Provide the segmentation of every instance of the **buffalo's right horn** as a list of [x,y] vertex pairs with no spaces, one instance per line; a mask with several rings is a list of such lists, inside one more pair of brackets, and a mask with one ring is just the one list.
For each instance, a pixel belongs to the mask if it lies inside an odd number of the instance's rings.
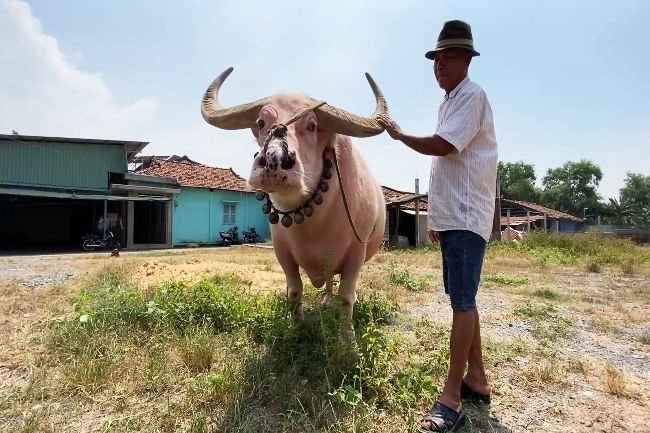
[[226,108],[222,107],[219,103],[218,98],[220,87],[233,70],[233,67],[229,67],[216,78],[209,86],[204,94],[201,106],[201,112],[203,117],[206,122],[219,128],[232,130],[241,129],[252,128],[256,126],[256,119],[267,98],[248,103]]

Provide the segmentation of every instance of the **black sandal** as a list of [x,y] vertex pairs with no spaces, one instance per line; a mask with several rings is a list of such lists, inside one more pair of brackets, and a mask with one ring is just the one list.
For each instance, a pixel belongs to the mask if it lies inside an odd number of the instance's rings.
[[491,403],[491,396],[488,394],[482,394],[477,392],[472,389],[463,381],[461,381],[460,395],[462,399],[467,400],[475,401],[484,403],[489,404]]
[[419,427],[419,433],[446,432],[453,432],[460,428],[465,424],[466,418],[464,410],[461,408],[460,413],[437,401],[433,405],[428,414],[420,422],[428,421],[431,425],[431,429],[427,429],[422,426]]

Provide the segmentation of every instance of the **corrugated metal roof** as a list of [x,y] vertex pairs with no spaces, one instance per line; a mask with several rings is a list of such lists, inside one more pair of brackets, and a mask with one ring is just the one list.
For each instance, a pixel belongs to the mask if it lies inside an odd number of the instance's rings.
[[0,134],[0,141],[4,140],[16,142],[24,141],[56,143],[76,143],[114,145],[122,145],[126,146],[127,154],[127,159],[130,163],[134,157],[147,146],[150,142],[138,141],[100,139],[95,139],[71,137],[36,136],[16,134]]

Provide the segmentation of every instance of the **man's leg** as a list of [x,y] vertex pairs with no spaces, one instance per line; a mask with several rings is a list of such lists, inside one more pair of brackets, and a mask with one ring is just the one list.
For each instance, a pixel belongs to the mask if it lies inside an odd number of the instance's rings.
[[442,392],[438,400],[443,404],[455,410],[459,410],[461,403],[460,390],[461,382],[463,378],[473,340],[474,330],[475,315],[473,310],[455,310],[453,313],[453,318],[450,342],[450,355],[448,375]]
[[[450,231],[440,233],[441,250],[443,255],[443,272],[445,283],[445,291],[449,293],[451,305],[453,310],[453,319],[450,340],[450,364],[447,379],[438,400],[442,404],[457,412],[461,409],[460,387],[468,360],[471,359],[472,368],[484,371],[481,348],[480,332],[476,332],[479,326],[478,313],[475,300],[479,282],[485,247],[485,241],[476,234],[466,231]],[[423,427],[431,429],[431,422],[424,421]]]
[[467,373],[463,380],[472,390],[478,393],[488,395],[492,392],[488,382],[483,360],[482,351],[482,344],[480,330],[480,322],[478,310],[475,310],[474,326],[474,330],[472,342],[469,353],[468,360],[468,366]]

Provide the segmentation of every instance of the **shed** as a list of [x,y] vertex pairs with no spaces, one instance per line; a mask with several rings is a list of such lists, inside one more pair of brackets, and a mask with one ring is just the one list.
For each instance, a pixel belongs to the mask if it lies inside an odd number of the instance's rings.
[[[18,251],[80,249],[83,235],[111,229],[122,245],[128,248],[137,244],[166,246],[171,245],[169,203],[177,191],[172,183],[163,179],[151,179],[147,187],[140,189],[129,189],[128,184],[137,184],[138,179],[128,174],[128,164],[149,142],[135,141],[21,135],[0,135],[0,250]],[[139,227],[149,227],[155,222],[155,233],[147,234]],[[144,234],[134,239],[133,233]]]
[[[397,246],[416,246],[420,246],[429,242],[427,234],[427,194],[418,194],[394,189],[386,186],[382,186],[384,196],[386,204],[386,224],[384,238],[384,242],[390,245]],[[415,211],[417,206],[418,212]]]
[[501,197],[501,230],[511,227],[518,231],[527,232],[534,229],[543,229],[551,232],[574,233],[581,232],[583,229],[584,219],[535,203],[506,199]]

